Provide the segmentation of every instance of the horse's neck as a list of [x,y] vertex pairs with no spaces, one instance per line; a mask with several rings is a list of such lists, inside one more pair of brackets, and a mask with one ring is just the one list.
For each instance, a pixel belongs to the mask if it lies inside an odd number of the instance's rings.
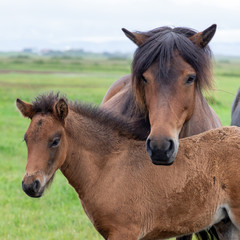
[[201,93],[196,94],[196,95],[194,111],[192,116],[188,121],[184,123],[183,127],[180,133],[180,138],[182,138],[198,134],[211,129],[216,128],[221,126],[221,123],[218,117],[214,111],[208,104],[206,100],[201,94]]
[[98,177],[101,168],[105,163],[108,159],[110,154],[114,151],[116,151],[121,141],[116,132],[111,129],[109,129],[98,124],[96,120],[92,120],[78,115],[74,113],[70,113],[66,121],[66,128],[68,144],[68,150],[66,159],[61,169],[62,172],[68,180],[71,185],[75,188],[80,197],[84,195],[85,191],[84,187],[90,186],[95,183]]
[[120,118],[124,119],[131,127],[134,133],[139,139],[144,140],[148,137],[150,129],[150,127],[149,120],[142,114],[140,110],[136,105],[134,98],[130,80],[115,94],[115,95],[101,105],[101,108],[109,112],[114,115],[116,115]]

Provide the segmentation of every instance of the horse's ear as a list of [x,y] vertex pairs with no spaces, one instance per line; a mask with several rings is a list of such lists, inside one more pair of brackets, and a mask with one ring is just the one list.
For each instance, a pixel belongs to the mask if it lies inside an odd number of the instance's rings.
[[135,33],[131,32],[124,28],[122,28],[122,30],[129,39],[133,41],[136,45],[140,46],[146,41],[147,37],[146,35],[140,33],[136,33],[135,31]]
[[68,113],[68,106],[65,100],[61,98],[56,104],[55,107],[57,117],[61,120],[63,120],[67,117]]
[[19,99],[17,99],[16,102],[17,107],[24,117],[28,117],[28,118],[32,119],[32,117],[33,117],[35,113],[33,109],[33,106],[29,103],[23,101]]
[[192,42],[202,48],[203,48],[210,42],[214,35],[216,31],[217,26],[218,25],[214,24],[212,25],[208,28],[203,31],[193,35],[193,36],[189,38]]

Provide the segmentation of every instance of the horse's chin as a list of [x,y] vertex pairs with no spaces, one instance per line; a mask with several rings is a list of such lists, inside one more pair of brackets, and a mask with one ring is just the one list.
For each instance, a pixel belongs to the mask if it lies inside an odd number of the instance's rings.
[[29,197],[34,198],[38,198],[42,197],[42,196],[44,192],[44,191],[36,194],[32,194],[25,192]]
[[39,198],[43,195],[44,191],[45,188],[38,189],[40,190],[38,191],[37,192],[31,189],[32,188],[27,188],[27,187],[23,185],[23,190],[27,196],[31,197],[32,198]]
[[174,163],[174,159],[173,161],[166,161],[156,160],[152,160],[152,162],[154,165],[169,166],[173,164]]
[[172,165],[174,163],[178,150],[178,146],[177,144],[177,148],[169,158],[165,159],[156,158],[152,156],[150,156],[151,159],[153,164],[155,165],[168,166]]

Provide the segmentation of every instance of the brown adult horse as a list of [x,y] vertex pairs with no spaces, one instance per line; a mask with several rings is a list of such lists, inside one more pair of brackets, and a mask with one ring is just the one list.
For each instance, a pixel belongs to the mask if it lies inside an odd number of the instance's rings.
[[125,129],[124,123],[117,121],[103,111],[86,106],[67,103],[66,99],[51,95],[38,97],[32,104],[17,100],[17,106],[23,115],[32,120],[24,138],[28,149],[28,157],[25,175],[22,184],[23,189],[30,197],[41,197],[47,185],[59,168],[79,195],[85,211],[95,227],[104,238],[110,240],[126,239],[131,240],[146,240],[163,239],[175,236],[187,234],[202,230],[220,221],[225,217],[229,216],[234,225],[226,239],[239,239],[240,219],[240,172],[239,168],[240,144],[240,128],[232,127],[213,130],[190,138],[182,139],[175,163],[168,167],[157,167],[153,165],[144,149],[143,142],[132,140],[129,131]]
[[216,25],[213,25],[202,32],[198,33],[190,29],[184,28],[175,28],[163,27],[147,32],[140,33],[140,32],[133,33],[123,28],[124,34],[139,46],[135,53],[132,65],[132,75],[125,76],[112,85],[102,102],[102,107],[125,117],[129,121],[135,124],[135,128],[140,138],[147,139],[146,145],[148,153],[154,163],[157,164],[167,165],[172,164],[176,156],[179,144],[178,139],[200,133],[207,130],[221,126],[220,120],[208,104],[202,94],[202,90],[210,89],[212,84],[211,63],[211,51],[207,45],[214,35],[216,30]]
[[[211,89],[212,83],[212,76],[211,53],[208,44],[214,35],[216,30],[216,25],[213,25],[202,32],[198,33],[190,29],[184,28],[175,28],[163,27],[147,32],[139,32],[133,33],[123,28],[123,30],[127,37],[131,39],[138,47],[135,53],[132,65],[132,75],[125,76],[114,83],[105,96],[101,107],[124,117],[128,121],[132,123],[139,138],[144,139],[148,138],[146,142],[147,150],[154,164],[168,165],[173,163],[178,150],[179,143],[178,139],[194,135],[222,125],[215,112],[210,108],[201,91]],[[207,239],[206,232],[198,233],[203,239]]]

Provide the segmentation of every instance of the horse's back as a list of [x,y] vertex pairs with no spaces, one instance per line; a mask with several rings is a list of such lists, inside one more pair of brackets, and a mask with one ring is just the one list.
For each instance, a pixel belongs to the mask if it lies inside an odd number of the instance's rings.
[[126,75],[119,79],[115,82],[113,84],[109,89],[107,93],[104,98],[100,107],[105,110],[118,116],[128,121],[132,121],[136,122],[140,121],[144,118],[143,117],[139,111],[137,111],[138,108],[136,106],[132,90],[131,79],[131,75]]
[[101,104],[104,105],[108,104],[107,102],[118,94],[119,92],[124,91],[124,90],[131,81],[131,74],[130,74],[122,77],[116,81],[111,85],[103,99]]
[[234,100],[232,105],[231,120],[231,125],[234,126],[239,126],[240,128],[240,88],[239,88],[236,96]]

